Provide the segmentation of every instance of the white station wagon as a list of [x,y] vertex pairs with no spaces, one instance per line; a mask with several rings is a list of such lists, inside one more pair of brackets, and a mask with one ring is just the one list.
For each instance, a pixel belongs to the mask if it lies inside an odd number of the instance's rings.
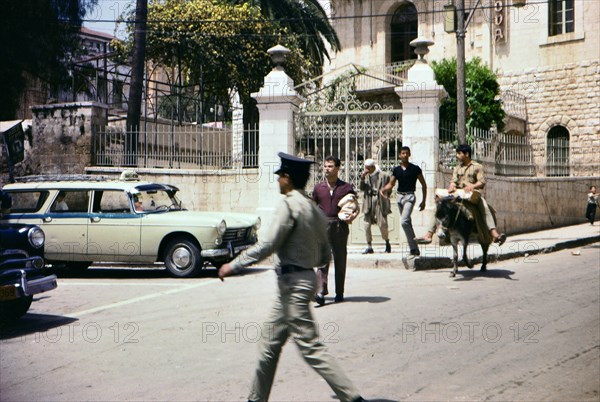
[[55,178],[39,176],[26,178],[21,182],[4,185],[3,191],[8,193],[12,202],[10,210],[0,216],[0,223],[25,223],[38,225],[46,234],[45,257],[51,263],[64,263],[71,269],[85,269],[93,262],[144,263],[163,262],[170,273],[176,277],[193,277],[201,271],[207,262],[218,268],[257,241],[260,218],[255,215],[239,213],[187,211],[176,197],[178,188],[172,185],[138,181],[134,173],[133,180],[126,175],[122,175],[120,180],[100,179],[94,176],[71,177],[76,180],[59,180]]

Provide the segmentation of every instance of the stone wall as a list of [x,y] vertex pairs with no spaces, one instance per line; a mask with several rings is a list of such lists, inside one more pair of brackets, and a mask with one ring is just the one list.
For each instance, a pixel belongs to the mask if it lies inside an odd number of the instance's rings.
[[[570,225],[585,222],[585,212],[587,200],[587,194],[591,185],[600,186],[600,176],[570,177],[542,178],[514,178],[495,176],[488,176],[484,195],[487,201],[496,209],[498,226],[500,230],[510,234],[514,234]],[[452,174],[446,173],[443,181],[448,184]]]
[[569,130],[570,138],[570,162],[572,175],[579,176],[594,175],[600,173],[600,121],[598,107],[600,100],[600,85],[598,85],[598,77],[600,73],[600,64],[598,60],[535,68],[524,71],[507,73],[499,76],[499,83],[504,88],[520,88],[527,91],[528,134],[531,139],[534,161],[538,168],[538,175],[545,175],[547,139],[549,129],[560,124]]
[[[497,210],[498,228],[509,234],[514,234],[570,225],[585,222],[586,196],[590,185],[600,186],[600,176],[590,177],[548,178],[508,178],[490,175],[485,194],[486,199]],[[137,169],[141,179],[174,185],[180,189],[179,197],[188,209],[193,210],[258,213],[260,169],[224,170],[219,172],[154,169]],[[405,243],[404,234],[401,228],[398,210],[394,203],[390,219],[390,238],[394,244]],[[365,244],[362,215],[351,226],[350,244]],[[111,168],[88,167],[85,172],[89,174],[99,174],[116,178],[121,173],[121,169]],[[448,183],[451,177],[450,173],[439,173],[441,183]],[[415,224],[424,218],[416,208],[413,212],[413,220]],[[383,243],[378,235],[377,227],[373,226],[374,244]],[[277,192],[269,195],[275,201],[281,197]],[[421,190],[417,187],[417,197],[420,201]]]
[[32,107],[32,151],[26,153],[25,160],[15,167],[15,176],[62,173],[63,174],[81,174],[92,161],[92,141],[93,135],[106,125],[106,106],[93,102],[79,102],[36,106]]
[[[260,169],[236,169],[217,171],[210,171],[171,169],[135,169],[141,180],[170,184],[180,188],[178,196],[187,209],[203,211],[218,211],[255,213],[258,206],[259,191],[258,184],[260,177]],[[121,173],[123,169],[108,167],[87,167],[84,172],[88,174],[95,174],[117,178]],[[278,198],[280,194],[272,194],[273,198]],[[276,175],[271,178],[276,182]]]

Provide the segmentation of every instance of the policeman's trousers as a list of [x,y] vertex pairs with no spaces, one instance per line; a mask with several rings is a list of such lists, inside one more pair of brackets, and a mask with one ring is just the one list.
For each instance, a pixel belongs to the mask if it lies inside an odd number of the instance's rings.
[[319,339],[319,334],[314,322],[310,308],[310,304],[315,292],[316,280],[314,270],[308,270],[280,275],[278,279],[279,293],[269,318],[262,333],[259,349],[260,355],[251,390],[248,400],[264,402],[268,400],[281,350],[287,339],[291,336],[308,364],[322,376],[342,402],[353,401],[361,395],[342,370],[333,356],[328,353],[325,346]]

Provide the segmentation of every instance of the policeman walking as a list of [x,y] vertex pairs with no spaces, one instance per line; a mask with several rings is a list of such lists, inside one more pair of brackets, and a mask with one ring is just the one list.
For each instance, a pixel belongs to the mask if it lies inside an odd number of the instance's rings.
[[249,401],[268,401],[281,349],[289,337],[293,337],[305,360],[325,379],[341,402],[364,401],[358,391],[320,340],[309,305],[315,294],[316,278],[313,267],[329,263],[331,253],[327,236],[327,223],[322,213],[307,197],[304,189],[310,175],[310,166],[313,162],[280,152],[281,166],[276,172],[281,193],[285,196],[277,208],[272,226],[266,237],[240,255],[230,263],[223,265],[219,271],[219,276],[221,280],[275,253],[274,263],[278,276],[279,293],[267,323],[268,331],[263,331],[259,348],[260,355],[249,397]]

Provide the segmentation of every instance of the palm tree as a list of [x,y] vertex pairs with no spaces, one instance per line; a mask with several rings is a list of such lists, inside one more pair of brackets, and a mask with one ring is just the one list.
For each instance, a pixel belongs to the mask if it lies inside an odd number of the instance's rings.
[[260,7],[262,13],[266,18],[276,20],[293,34],[299,36],[302,49],[307,58],[314,61],[314,74],[320,74],[326,57],[330,61],[330,56],[325,41],[329,44],[332,51],[339,51],[341,47],[337,34],[331,25],[326,13],[318,0],[230,0],[232,4],[238,4],[250,1],[252,5]]

